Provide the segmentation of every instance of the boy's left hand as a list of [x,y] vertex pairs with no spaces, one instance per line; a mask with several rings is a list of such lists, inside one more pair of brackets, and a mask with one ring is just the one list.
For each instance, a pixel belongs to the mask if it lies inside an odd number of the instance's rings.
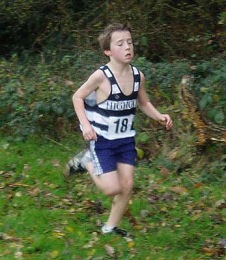
[[168,114],[162,114],[162,118],[159,122],[166,127],[166,130],[170,130],[172,128],[173,124],[172,120]]

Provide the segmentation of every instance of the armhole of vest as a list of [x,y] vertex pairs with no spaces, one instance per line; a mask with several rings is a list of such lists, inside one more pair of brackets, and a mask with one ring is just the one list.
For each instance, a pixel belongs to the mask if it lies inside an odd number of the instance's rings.
[[[105,70],[109,68],[105,65],[104,65],[99,68],[99,69],[103,72],[107,79],[108,78],[109,80],[109,78],[106,73]],[[111,74],[111,71],[110,72]]]
[[138,70],[139,80],[139,87],[141,83],[141,77],[140,70]]
[[138,68],[131,64],[133,72],[133,77],[135,78],[136,75],[134,69],[135,67],[138,72],[138,75],[137,73],[139,80],[139,89],[140,87],[141,81],[141,77],[140,70]]
[[111,80],[110,79],[106,73],[105,70],[108,69],[110,73],[112,78],[114,78],[112,73],[107,65],[104,65],[98,68],[103,72],[103,73],[108,80],[111,86],[111,90],[109,96],[112,95],[112,90],[113,92]]
[[[110,95],[111,95],[113,90],[112,87],[113,82],[115,81],[114,85],[116,82],[117,87],[119,88],[119,87],[112,72],[108,66],[106,65],[104,65],[99,68],[103,71],[103,72],[106,77],[109,81],[111,86],[111,91]],[[109,72],[111,76],[110,78],[105,71],[107,68]]]

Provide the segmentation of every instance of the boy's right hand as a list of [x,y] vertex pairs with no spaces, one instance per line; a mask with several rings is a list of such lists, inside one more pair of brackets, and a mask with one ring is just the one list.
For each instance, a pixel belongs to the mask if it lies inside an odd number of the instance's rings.
[[83,134],[83,138],[87,141],[95,140],[96,142],[97,138],[97,135],[92,126],[90,125],[88,126],[83,126],[82,129]]
[[159,123],[165,126],[166,128],[166,130],[170,130],[172,128],[173,124],[172,120],[168,114],[162,114],[162,118],[163,117],[159,122],[161,122]]

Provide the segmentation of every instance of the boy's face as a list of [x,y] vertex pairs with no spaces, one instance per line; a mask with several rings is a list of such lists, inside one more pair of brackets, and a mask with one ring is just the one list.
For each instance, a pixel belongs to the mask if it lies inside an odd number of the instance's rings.
[[104,51],[105,55],[109,56],[110,59],[114,59],[120,62],[126,63],[130,63],[132,60],[134,56],[134,51],[131,33],[128,31],[117,31],[112,33],[111,41],[110,46],[110,50]]

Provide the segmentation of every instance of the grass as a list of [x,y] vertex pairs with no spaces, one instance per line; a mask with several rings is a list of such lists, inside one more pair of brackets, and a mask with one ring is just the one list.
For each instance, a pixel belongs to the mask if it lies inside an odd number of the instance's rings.
[[51,140],[32,138],[27,141],[8,142],[6,138],[1,138],[0,144],[0,259],[33,259],[37,260],[56,259],[118,259],[185,260],[223,259],[226,234],[225,225],[225,214],[224,185],[223,181],[204,182],[200,183],[193,181],[198,179],[198,174],[188,170],[179,174],[172,171],[161,172],[155,164],[149,165],[141,162],[136,168],[135,185],[129,208],[122,222],[122,227],[129,230],[134,235],[134,240],[127,240],[115,235],[101,235],[99,226],[107,219],[110,205],[110,199],[106,199],[95,187],[87,174],[81,175],[77,178],[73,178],[66,183],[61,174],[64,165],[70,156],[79,151],[83,145],[83,141],[76,137],[71,141],[61,141],[61,145]]

